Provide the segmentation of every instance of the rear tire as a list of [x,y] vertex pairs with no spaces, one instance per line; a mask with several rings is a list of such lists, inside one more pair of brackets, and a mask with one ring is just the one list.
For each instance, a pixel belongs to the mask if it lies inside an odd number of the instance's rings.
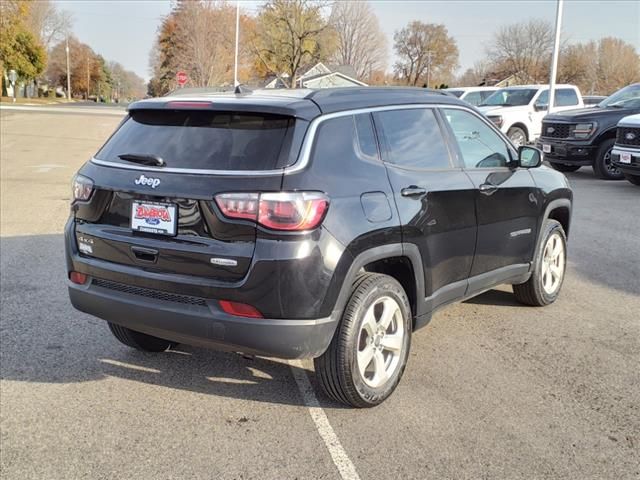
[[579,165],[570,165],[558,163],[550,162],[552,168],[558,171],[567,173],[568,172],[574,172],[581,168],[581,166]]
[[403,288],[394,278],[383,274],[365,273],[357,277],[352,288],[352,292],[334,336],[327,350],[321,357],[314,359],[314,364],[318,381],[327,395],[335,401],[359,408],[373,407],[381,403],[393,393],[401,378],[407,362],[409,352],[412,327],[412,315],[407,296]]
[[631,183],[635,185],[640,186],[640,175],[638,175],[624,174],[625,179],[629,181]]
[[620,180],[624,178],[622,172],[611,164],[611,152],[615,143],[615,139],[610,139],[604,141],[600,146],[596,155],[593,166],[594,173],[600,178],[607,180]]
[[545,220],[540,238],[540,244],[537,248],[533,264],[533,271],[528,281],[522,284],[513,285],[513,289],[516,299],[521,303],[533,306],[545,306],[554,302],[560,293],[566,270],[566,235],[561,224],[554,220]]
[[125,345],[141,351],[150,352],[163,352],[172,347],[176,346],[177,343],[162,339],[126,328],[122,326],[109,322],[108,321],[109,328],[117,340],[118,340]]

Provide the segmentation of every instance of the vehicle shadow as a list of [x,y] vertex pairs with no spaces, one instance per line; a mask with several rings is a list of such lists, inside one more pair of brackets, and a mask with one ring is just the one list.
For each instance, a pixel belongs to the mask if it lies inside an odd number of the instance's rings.
[[502,306],[517,307],[524,307],[526,306],[517,301],[513,293],[509,291],[493,289],[494,290],[489,290],[479,295],[466,300],[464,303],[480,305]]
[[[293,405],[304,405],[293,372],[302,369],[284,360],[245,356],[235,353],[216,351],[182,345],[163,353],[150,353],[140,352],[120,344],[111,334],[106,322],[74,310],[67,297],[62,234],[24,237],[4,237],[0,240],[1,274],[0,294],[2,309],[0,317],[0,378],[4,381],[51,383],[89,382],[109,378],[118,378],[162,387],[218,396],[269,403]],[[340,409],[345,407],[330,400],[318,393],[318,398],[325,408]],[[316,383],[313,371],[304,370],[312,384]]]

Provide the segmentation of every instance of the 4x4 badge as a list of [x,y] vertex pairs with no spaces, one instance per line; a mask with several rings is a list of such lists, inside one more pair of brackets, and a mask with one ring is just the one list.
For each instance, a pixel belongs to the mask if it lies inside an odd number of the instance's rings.
[[150,186],[154,189],[161,183],[160,179],[155,178],[145,177],[143,174],[133,182],[137,185],[141,185]]

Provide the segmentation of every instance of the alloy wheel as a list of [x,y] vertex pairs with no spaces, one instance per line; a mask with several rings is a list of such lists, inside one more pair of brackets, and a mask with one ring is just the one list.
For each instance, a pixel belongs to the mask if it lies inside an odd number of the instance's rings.
[[554,294],[559,288],[562,282],[565,268],[565,253],[564,244],[560,234],[554,233],[549,237],[545,246],[542,261],[542,286],[547,294]]
[[357,364],[359,372],[365,384],[373,388],[381,387],[392,377],[400,363],[405,333],[404,324],[400,307],[394,299],[385,296],[378,299],[370,306],[364,316],[360,329],[358,339]]

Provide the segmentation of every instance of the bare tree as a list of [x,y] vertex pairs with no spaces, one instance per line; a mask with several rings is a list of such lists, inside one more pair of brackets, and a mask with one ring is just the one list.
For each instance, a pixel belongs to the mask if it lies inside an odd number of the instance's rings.
[[477,86],[488,80],[492,70],[491,65],[487,60],[480,60],[474,63],[473,67],[469,68],[454,81],[455,85],[460,86]]
[[28,3],[28,14],[26,20],[27,27],[40,41],[47,51],[56,43],[63,39],[71,28],[73,22],[71,13],[64,10],[60,10],[49,0],[39,0]]
[[177,15],[178,35],[181,43],[178,48],[175,60],[178,67],[188,71],[193,85],[202,87],[220,84],[232,80],[228,73],[232,70],[233,62],[233,41],[235,33],[235,9],[223,2],[210,1],[190,2],[181,2]]
[[370,79],[374,72],[386,69],[388,53],[388,42],[380,27],[378,20],[369,3],[365,1],[347,1],[343,0],[334,2],[329,22],[335,31],[338,39],[337,49],[332,59],[335,63],[353,66],[359,78],[365,78]]
[[322,15],[323,3],[306,0],[271,0],[262,7],[257,19],[256,33],[252,41],[253,49],[258,63],[264,71],[277,75],[284,73],[288,78],[287,82],[291,88],[295,87],[298,74],[301,68],[313,62],[330,57],[333,40],[329,31],[327,22]]
[[510,74],[524,74],[536,82],[544,82],[548,80],[550,62],[554,41],[554,30],[552,24],[542,19],[534,19],[529,21],[510,25],[502,27],[495,36],[487,51],[489,57],[491,61],[506,68]]
[[432,84],[449,81],[458,65],[458,50],[455,40],[449,36],[446,27],[440,24],[429,24],[418,21],[412,21],[405,27],[394,34],[394,48],[399,59],[394,66],[394,70],[398,78],[406,84],[415,86],[424,83],[428,86]]
[[608,37],[601,39],[598,43],[598,67],[597,71],[598,85],[598,92],[605,94],[609,94],[622,87],[631,83],[640,81],[640,57],[633,46],[620,39]]

